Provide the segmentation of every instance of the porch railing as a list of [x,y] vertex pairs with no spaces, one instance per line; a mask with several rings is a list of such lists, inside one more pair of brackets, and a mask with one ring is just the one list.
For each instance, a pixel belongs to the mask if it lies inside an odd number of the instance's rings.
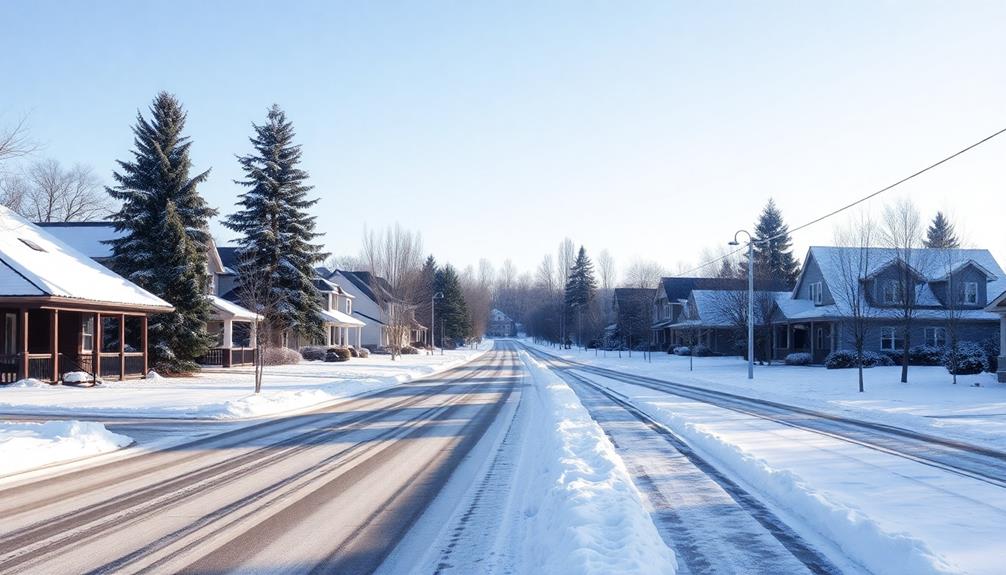
[[42,354],[34,354],[28,353],[28,377],[34,379],[45,381],[51,381],[53,374],[53,360],[52,355],[48,353]]
[[247,365],[254,364],[256,355],[256,349],[252,348],[238,348],[232,350],[232,365]]
[[[215,348],[210,350],[197,360],[200,365],[207,366],[226,366],[249,365],[254,363],[256,350],[253,348]],[[229,355],[229,364],[227,361]]]
[[223,365],[223,348],[215,348],[210,350],[196,361],[201,365],[208,366],[218,366]]
[[18,375],[21,356],[20,354],[4,354],[0,356],[0,383],[12,383],[18,380]]

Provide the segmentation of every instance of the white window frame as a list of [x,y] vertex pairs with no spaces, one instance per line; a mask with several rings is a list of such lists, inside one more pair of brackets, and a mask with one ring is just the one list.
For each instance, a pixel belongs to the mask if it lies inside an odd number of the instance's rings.
[[942,327],[926,327],[924,330],[926,346],[941,347],[945,347],[946,343],[946,328]]
[[961,297],[961,303],[968,305],[978,305],[978,282],[964,282]]
[[352,300],[347,298],[346,303],[346,311],[347,315],[351,315],[352,313]]
[[[83,317],[81,324],[81,353],[93,353],[94,347],[95,329],[94,316],[87,315]],[[88,344],[88,340],[91,342]]]
[[[901,304],[904,300],[904,296],[901,282],[898,280],[886,280],[881,287],[882,295],[881,301],[885,304]],[[893,288],[889,294],[888,287]]]
[[[881,327],[881,351],[902,351],[904,347],[904,338],[899,336],[899,328],[893,327]],[[900,339],[900,347],[898,344]]]
[[821,305],[823,302],[823,282],[815,282],[810,285],[810,290],[811,298],[815,305]]
[[13,313],[6,313],[4,327],[5,331],[4,354],[13,355],[17,353],[17,338],[18,334],[17,325],[17,314]]

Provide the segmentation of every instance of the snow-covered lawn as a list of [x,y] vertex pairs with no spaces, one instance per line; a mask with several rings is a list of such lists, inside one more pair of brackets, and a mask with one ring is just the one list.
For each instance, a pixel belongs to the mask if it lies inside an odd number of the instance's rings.
[[487,341],[480,348],[446,351],[444,355],[406,355],[392,361],[390,356],[374,355],[341,363],[309,362],[286,366],[266,367],[262,394],[253,394],[253,368],[245,367],[207,371],[195,377],[181,378],[161,378],[122,382],[108,382],[97,387],[52,386],[40,383],[0,386],[0,413],[71,415],[75,417],[97,417],[120,416],[231,419],[258,417],[308,408],[323,403],[384,388],[460,365],[491,348],[493,342]]
[[997,384],[995,374],[986,373],[973,376],[958,376],[958,385],[953,385],[951,377],[944,367],[910,367],[908,384],[900,383],[900,367],[879,367],[865,370],[865,393],[859,393],[856,369],[828,370],[822,367],[787,366],[778,362],[768,366],[755,366],[755,380],[747,380],[747,362],[735,357],[693,357],[694,370],[689,372],[689,358],[654,352],[650,363],[635,351],[630,359],[624,351],[621,358],[614,352],[567,350],[541,346],[544,351],[588,364],[753,397],[884,423],[1006,450],[1006,384]]
[[72,460],[116,450],[133,442],[129,437],[109,432],[101,423],[74,421],[50,421],[43,423],[20,423],[0,421],[0,473],[0,477],[45,465]]

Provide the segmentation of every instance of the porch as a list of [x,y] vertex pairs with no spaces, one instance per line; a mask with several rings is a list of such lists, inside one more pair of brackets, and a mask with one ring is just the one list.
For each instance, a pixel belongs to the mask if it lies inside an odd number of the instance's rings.
[[85,372],[92,381],[96,377],[106,379],[142,378],[147,372],[147,318],[145,314],[50,307],[22,307],[18,308],[0,308],[0,315],[3,319],[3,331],[0,337],[0,383],[8,383],[27,378],[53,383],[62,382],[66,373]]
[[215,296],[209,296],[212,314],[207,324],[207,332],[216,337],[216,345],[196,361],[202,366],[217,366],[226,368],[234,366],[255,364],[257,344],[257,323],[262,317],[234,303]]
[[840,332],[838,323],[831,321],[803,321],[772,325],[772,337],[773,359],[781,361],[791,353],[810,353],[813,363],[819,364],[824,362],[825,358],[832,352],[838,349]]

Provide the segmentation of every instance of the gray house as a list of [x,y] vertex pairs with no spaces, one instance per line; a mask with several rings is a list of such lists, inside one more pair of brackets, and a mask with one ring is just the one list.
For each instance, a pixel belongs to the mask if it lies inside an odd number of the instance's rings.
[[810,247],[795,289],[777,298],[777,307],[772,319],[774,356],[780,360],[792,352],[808,352],[819,363],[833,350],[854,348],[850,320],[853,308],[851,294],[859,294],[860,306],[868,326],[866,349],[873,351],[902,351],[906,340],[901,320],[904,298],[911,298],[914,309],[909,345],[944,346],[947,342],[948,325],[953,321],[960,341],[981,341],[998,336],[999,314],[986,309],[992,297],[1006,290],[1006,276],[988,249],[913,249],[910,261],[905,261],[896,250],[881,248]]

